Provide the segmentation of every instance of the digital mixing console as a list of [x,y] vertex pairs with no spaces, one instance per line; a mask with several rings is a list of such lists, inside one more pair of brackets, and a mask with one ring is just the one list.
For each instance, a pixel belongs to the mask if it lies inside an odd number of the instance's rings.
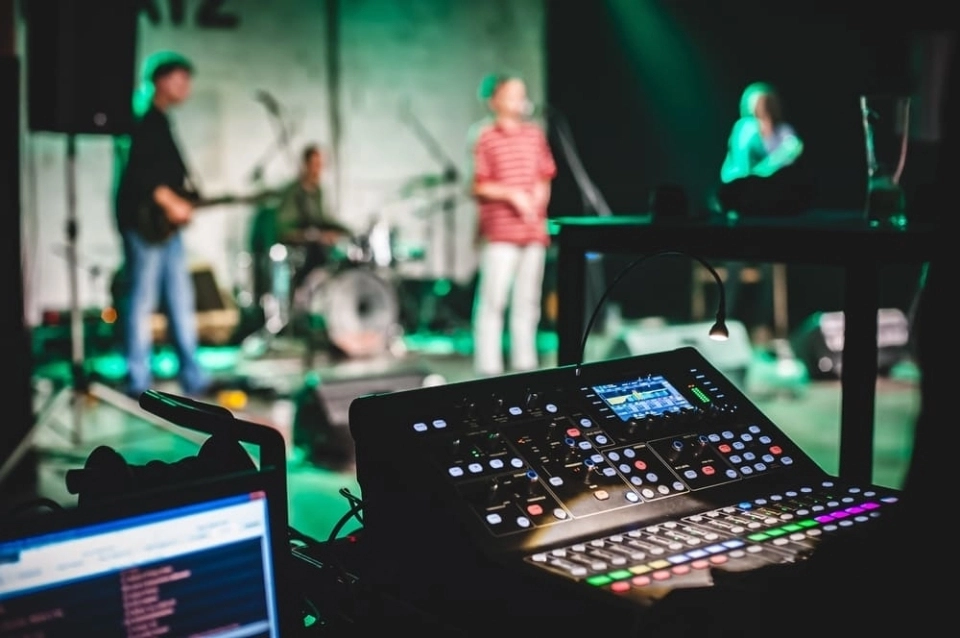
[[[898,501],[897,491],[870,485],[851,485],[827,474],[693,347],[673,351],[359,398],[350,407],[350,428],[356,444],[357,472],[364,504],[366,550],[371,554],[364,578],[452,616],[467,617],[472,628],[497,629],[521,616],[554,619],[558,628],[603,611],[604,627],[632,626],[647,607],[677,587],[710,586],[717,571],[741,571],[804,559],[825,535],[868,532],[870,524]],[[482,614],[475,611],[478,600],[486,603]]]

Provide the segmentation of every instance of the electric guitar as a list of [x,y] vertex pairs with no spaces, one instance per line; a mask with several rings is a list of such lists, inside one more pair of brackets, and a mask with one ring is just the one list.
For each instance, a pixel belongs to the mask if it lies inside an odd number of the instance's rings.
[[[151,199],[139,207],[137,211],[136,228],[139,235],[149,243],[157,244],[162,243],[171,237],[182,224],[171,220],[165,208]],[[201,198],[192,193],[175,189],[178,195],[191,203],[195,213],[198,211],[228,204],[254,204],[279,196],[275,191],[264,191],[245,196],[229,195],[213,198]]]

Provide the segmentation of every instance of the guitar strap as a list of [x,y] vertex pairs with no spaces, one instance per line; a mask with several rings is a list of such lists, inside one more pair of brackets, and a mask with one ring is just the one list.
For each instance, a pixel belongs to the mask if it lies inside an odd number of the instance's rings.
[[183,188],[197,198],[201,198],[201,185],[187,158],[185,147],[182,143],[174,118],[168,116],[168,119],[171,135],[178,150],[185,174]]

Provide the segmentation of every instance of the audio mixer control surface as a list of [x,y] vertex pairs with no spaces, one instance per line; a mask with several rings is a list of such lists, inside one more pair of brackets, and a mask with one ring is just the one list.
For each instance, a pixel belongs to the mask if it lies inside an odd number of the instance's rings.
[[360,398],[351,405],[350,425],[357,449],[357,471],[365,506],[365,533],[377,558],[372,580],[386,583],[406,579],[411,592],[419,587],[431,597],[453,585],[451,574],[458,574],[457,585],[489,598],[495,590],[507,598],[542,596],[556,602],[563,591],[574,604],[581,598],[624,609],[641,610],[674,588],[711,585],[714,570],[741,571],[805,558],[825,535],[864,529],[897,501],[897,492],[871,485],[851,486],[823,472],[802,450],[692,347],[667,352]]

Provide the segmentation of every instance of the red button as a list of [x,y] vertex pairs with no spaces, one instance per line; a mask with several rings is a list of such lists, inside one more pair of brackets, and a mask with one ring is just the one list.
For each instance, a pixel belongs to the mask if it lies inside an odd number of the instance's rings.
[[540,516],[543,512],[541,505],[535,503],[528,506],[526,511],[532,516]]
[[718,448],[720,452],[725,454],[731,452],[731,447],[727,444],[722,444],[718,446]]
[[661,570],[653,573],[652,578],[659,581],[667,580],[671,577],[671,573],[666,570]]
[[672,568],[673,573],[676,575],[684,575],[690,573],[690,566],[686,565],[677,565]]
[[575,428],[568,428],[566,432],[567,436],[571,437],[571,438],[575,437],[580,436],[581,433],[580,433],[579,429]]
[[634,467],[637,469],[642,471],[647,469],[647,465],[644,461],[640,460],[638,460],[634,462]]
[[709,568],[709,562],[705,559],[699,559],[691,563],[692,567],[699,570]]
[[619,581],[610,585],[610,589],[615,592],[620,593],[628,591],[630,588],[630,583],[627,581]]
[[716,470],[713,466],[708,465],[702,467],[702,471],[704,475],[710,476],[714,474],[715,474]]
[[728,557],[725,555],[715,555],[710,557],[710,560],[712,563],[717,565],[726,563],[728,561]]
[[644,575],[642,576],[638,576],[633,578],[631,582],[638,587],[643,587],[648,585],[652,582],[649,576]]
[[771,453],[775,455],[778,455],[782,453],[782,449],[780,446],[774,445],[769,448]]

